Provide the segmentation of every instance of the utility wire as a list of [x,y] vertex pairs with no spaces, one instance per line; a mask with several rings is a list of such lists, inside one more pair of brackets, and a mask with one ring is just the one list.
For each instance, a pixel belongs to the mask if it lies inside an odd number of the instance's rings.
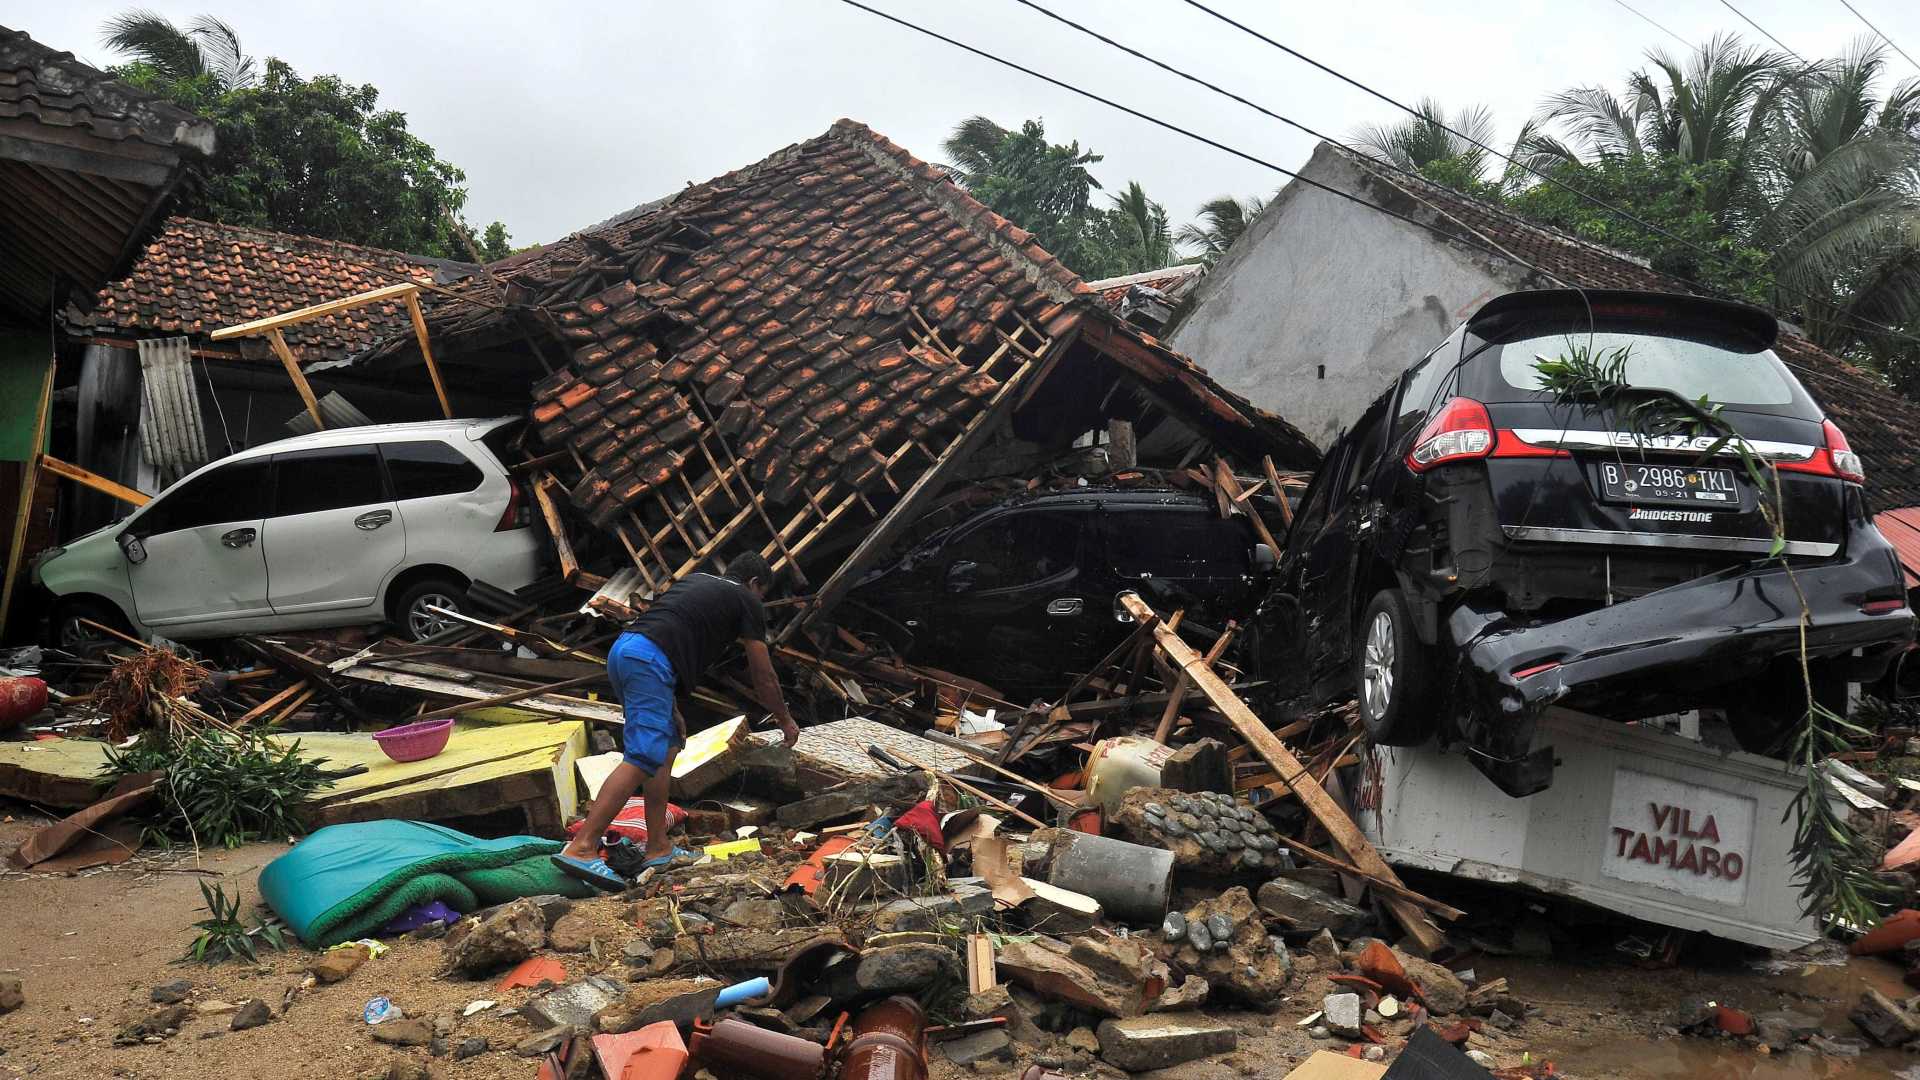
[[1691,42],[1628,4],[1623,0],[1614,0],[1614,3],[1673,38],[1683,46],[1689,49],[1693,47]]
[[1759,24],[1739,10],[1728,0],[1718,0],[1722,5],[1757,31],[1782,50],[1804,65],[1809,65],[1806,60]]
[[1100,95],[855,0],[840,0],[840,2],[984,59],[1022,73],[1254,164],[1273,170],[1302,184],[1417,227],[1448,240],[1468,243],[1490,253],[1517,263],[1569,288],[1578,290],[1579,286],[1490,243],[1471,232],[1463,236],[1358,197],[1350,193],[1312,179],[1272,162]]
[[1848,0],[1839,1],[1864,24],[1912,65],[1920,69],[1920,62],[1916,62],[1913,57],[1909,54],[1870,21]]
[[[1448,125],[1441,118],[1429,116],[1220,12],[1197,0],[1184,0],[1187,4],[1335,78],[1424,122],[1429,123],[1555,187],[1574,195],[1591,205],[1730,268],[1739,269],[1731,259],[1640,218],[1626,210],[1606,202]],[[1919,344],[1920,337],[1850,312],[1834,301],[1775,282],[1773,286],[1778,292],[1830,309],[1837,318],[1855,330],[1867,329]]]

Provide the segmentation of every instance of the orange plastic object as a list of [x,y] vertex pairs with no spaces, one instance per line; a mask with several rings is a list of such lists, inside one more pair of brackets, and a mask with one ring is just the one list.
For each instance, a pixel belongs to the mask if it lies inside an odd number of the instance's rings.
[[822,883],[825,860],[853,845],[852,836],[840,835],[826,839],[809,857],[803,864],[795,869],[785,883],[785,890],[799,889],[808,896],[814,895]]
[[531,957],[510,971],[497,988],[502,991],[521,987],[534,988],[544,981],[556,984],[565,983],[567,976],[564,966],[550,957]]
[[1853,943],[1849,951],[1854,955],[1871,955],[1900,951],[1907,942],[1920,938],[1920,912],[1913,909],[1904,909],[1890,916]]
[[592,1040],[593,1052],[603,1075],[610,1080],[675,1080],[688,1058],[688,1051],[673,1020],[652,1023],[633,1032],[595,1035]]

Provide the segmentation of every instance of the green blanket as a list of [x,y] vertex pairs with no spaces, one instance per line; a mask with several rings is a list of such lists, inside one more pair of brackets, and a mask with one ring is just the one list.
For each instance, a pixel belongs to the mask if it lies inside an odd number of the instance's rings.
[[560,842],[523,835],[484,840],[438,826],[408,821],[382,821],[336,825],[320,829],[263,869],[258,884],[263,898],[305,944],[318,949],[372,935],[409,908],[437,900],[462,914],[524,896],[556,894],[579,898],[597,894],[594,889],[555,868],[549,857],[563,846]]

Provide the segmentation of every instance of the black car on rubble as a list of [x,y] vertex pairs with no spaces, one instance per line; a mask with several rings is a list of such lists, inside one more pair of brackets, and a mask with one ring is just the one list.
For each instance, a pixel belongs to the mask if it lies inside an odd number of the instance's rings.
[[[1332,446],[1301,503],[1269,604],[1288,662],[1307,678],[1312,700],[1354,697],[1375,743],[1414,746],[1435,735],[1465,743],[1477,766],[1512,796],[1529,794],[1551,783],[1552,748],[1531,745],[1540,711],[1557,704],[1621,722],[1700,707],[1721,710],[1742,747],[1769,752],[1805,710],[1799,663],[1800,592],[1812,611],[1806,637],[1815,692],[1826,702],[1844,696],[1846,682],[1874,680],[1914,636],[1896,556],[1869,520],[1860,458],[1771,348],[1780,330],[1771,314],[1743,305],[1687,296],[1607,291],[1536,291],[1496,297],[1403,373]],[[1623,403],[1603,407],[1543,389],[1542,360],[1600,359],[1643,400],[1663,391],[1720,414],[1755,456],[1777,471],[1785,542],[1780,549],[1737,449],[1700,429],[1655,434]]]
[[1057,694],[1131,634],[1117,596],[1135,590],[1160,611],[1185,609],[1187,623],[1218,628],[1230,619],[1246,619],[1256,609],[1275,559],[1243,516],[1222,519],[1215,500],[1168,490],[1098,489],[1020,497],[973,513],[959,523],[933,533],[898,560],[862,578],[835,614],[845,629],[886,642],[905,658],[975,678],[1020,701]]

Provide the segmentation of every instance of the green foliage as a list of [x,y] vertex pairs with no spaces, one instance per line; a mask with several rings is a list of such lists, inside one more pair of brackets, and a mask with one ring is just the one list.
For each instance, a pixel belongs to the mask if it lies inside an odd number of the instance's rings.
[[1182,226],[1177,235],[1178,243],[1197,250],[1196,261],[1212,267],[1243,234],[1252,222],[1266,208],[1265,200],[1253,195],[1243,201],[1224,194],[1203,204],[1198,213],[1198,222]]
[[1101,155],[1080,148],[1077,142],[1058,144],[1048,142],[1042,120],[1028,120],[1017,130],[1006,129],[982,115],[963,120],[943,144],[954,177],[984,204],[1033,234],[1037,242],[1083,278],[1097,279],[1161,268],[1178,260],[1165,207],[1151,200],[1136,181],[1102,207],[1094,202],[1094,193],[1104,189],[1087,167],[1102,160]]
[[[465,259],[471,257],[452,226],[466,202],[465,175],[408,130],[404,113],[379,107],[379,91],[371,85],[353,85],[332,74],[303,78],[284,60],[269,57],[262,77],[228,26],[205,15],[182,31],[149,12],[132,11],[107,21],[107,44],[132,58],[113,72],[134,87],[165,97],[215,123],[217,152],[202,170],[201,183],[176,205],[178,212],[227,224],[276,230],[436,257]],[[483,254],[510,251],[505,227],[496,221],[487,228]]]
[[108,750],[102,782],[111,784],[126,776],[147,771],[162,771],[151,834],[164,841],[233,848],[256,839],[289,837],[305,831],[297,808],[329,783],[321,772],[326,760],[308,757],[297,743],[283,747],[264,734],[247,729],[225,731],[210,729],[182,734],[170,741],[160,732],[148,731],[125,751]]
[[[1508,199],[1508,206],[1525,217],[1589,241],[1645,258],[1655,269],[1702,284],[1721,293],[1765,304],[1771,295],[1767,252],[1744,244],[1726,228],[1712,208],[1731,179],[1726,162],[1690,163],[1674,155],[1603,158],[1590,162],[1561,162],[1550,167],[1548,174],[1568,187],[1539,182]],[[1676,242],[1581,197],[1580,191],[1687,242]],[[1704,257],[1693,247],[1713,252],[1718,258]]]
[[210,886],[202,880],[199,884],[209,917],[191,924],[200,931],[187,950],[186,958],[209,964],[230,960],[244,959],[250,963],[258,961],[257,941],[277,951],[284,951],[287,943],[279,925],[256,918],[249,928],[242,919],[240,893],[229,899],[221,885]]

